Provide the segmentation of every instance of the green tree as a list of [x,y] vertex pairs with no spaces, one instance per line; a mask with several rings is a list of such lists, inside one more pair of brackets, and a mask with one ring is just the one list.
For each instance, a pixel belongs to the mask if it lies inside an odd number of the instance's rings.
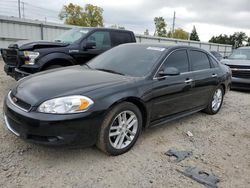
[[156,17],[154,18],[155,28],[155,32],[154,34],[155,36],[166,37],[167,32],[166,31],[166,27],[167,25],[163,17]]
[[214,36],[208,41],[212,43],[213,43],[228,44],[233,45],[231,36],[229,36],[225,34],[224,35],[220,34],[219,36]]
[[192,31],[190,35],[190,40],[196,41],[200,41],[198,34],[196,30],[196,28],[194,25]]
[[250,46],[250,36],[247,41],[247,42],[246,46]]
[[234,34],[230,36],[230,39],[233,44],[234,48],[238,48],[239,47],[244,46],[243,43],[243,42],[247,42],[248,38],[246,34],[243,32],[235,32]]
[[234,48],[236,48],[240,47],[244,45],[244,44],[242,43],[247,42],[248,37],[247,36],[244,32],[235,32],[234,34],[229,36],[224,34],[223,36],[222,34],[218,36],[214,36],[208,41],[210,42],[222,44],[226,44],[233,45]]
[[171,34],[172,38],[180,39],[187,40],[189,39],[189,33],[180,28],[179,28],[175,30],[174,33]]
[[98,27],[103,26],[103,17],[102,12],[103,14],[103,9],[100,7],[89,4],[86,4],[85,7],[82,7],[76,4],[73,4],[71,3],[67,5],[64,5],[60,13],[59,14],[59,18],[64,21],[65,24],[75,25],[89,27]]
[[149,35],[149,30],[147,28],[144,33],[144,35]]

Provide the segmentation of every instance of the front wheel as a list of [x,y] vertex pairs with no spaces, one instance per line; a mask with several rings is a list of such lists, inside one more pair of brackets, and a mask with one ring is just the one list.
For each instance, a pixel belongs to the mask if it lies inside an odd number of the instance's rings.
[[224,90],[222,86],[218,87],[214,92],[212,98],[211,98],[207,107],[205,110],[206,113],[209,114],[213,115],[219,112],[220,109],[222,105],[224,97]]
[[110,155],[119,155],[124,153],[131,149],[137,140],[142,129],[142,116],[140,110],[133,104],[128,102],[124,102],[115,106],[111,110],[106,116],[103,122],[100,130],[98,139],[97,143],[97,147],[101,150]]

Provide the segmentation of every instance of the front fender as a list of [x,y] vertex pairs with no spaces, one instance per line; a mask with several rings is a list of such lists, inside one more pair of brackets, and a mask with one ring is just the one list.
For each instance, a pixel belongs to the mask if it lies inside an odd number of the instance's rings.
[[57,60],[60,61],[60,60],[62,61],[63,60],[69,62],[73,65],[77,64],[76,63],[75,59],[69,55],[64,53],[56,52],[58,53],[51,53],[44,56],[39,59],[37,59],[39,60],[35,63],[39,65],[40,69],[45,65],[50,62],[53,61]]

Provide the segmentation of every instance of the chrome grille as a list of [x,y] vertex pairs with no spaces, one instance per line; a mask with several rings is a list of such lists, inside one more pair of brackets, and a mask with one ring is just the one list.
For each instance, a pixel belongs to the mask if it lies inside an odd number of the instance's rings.
[[18,108],[22,110],[27,112],[30,111],[31,107],[31,105],[14,96],[11,91],[10,91],[8,95],[8,98],[11,103]]

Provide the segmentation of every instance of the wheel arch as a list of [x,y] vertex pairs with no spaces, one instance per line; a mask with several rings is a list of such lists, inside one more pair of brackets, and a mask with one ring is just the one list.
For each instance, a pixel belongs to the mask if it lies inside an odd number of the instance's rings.
[[140,98],[136,97],[128,97],[120,99],[112,104],[109,108],[112,108],[118,104],[119,104],[123,102],[129,102],[135,105],[140,111],[142,115],[143,124],[142,124],[144,128],[148,126],[149,124],[149,118],[150,116],[147,108],[146,105]]
[[64,53],[51,53],[45,56],[40,59],[39,59],[38,63],[39,63],[41,67],[40,70],[43,70],[48,67],[52,65],[59,65],[66,66],[75,65],[76,63],[76,62],[73,57],[70,56]]

